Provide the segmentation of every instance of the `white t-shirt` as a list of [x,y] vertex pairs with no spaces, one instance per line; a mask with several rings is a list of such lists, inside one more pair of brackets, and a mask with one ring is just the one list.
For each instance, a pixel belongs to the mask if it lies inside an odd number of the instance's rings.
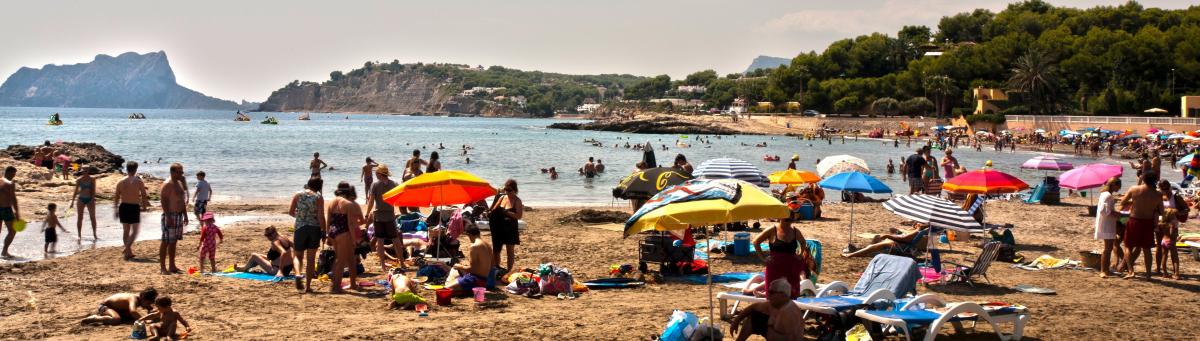
[[210,200],[211,190],[209,183],[205,180],[199,180],[196,186],[196,201],[206,201]]
[[1116,196],[1108,192],[1102,192],[1098,198],[1097,214],[1094,226],[1094,239],[1101,240],[1116,239],[1117,235],[1116,227],[1117,223],[1117,217],[1113,216],[1113,212],[1117,210],[1116,206]]

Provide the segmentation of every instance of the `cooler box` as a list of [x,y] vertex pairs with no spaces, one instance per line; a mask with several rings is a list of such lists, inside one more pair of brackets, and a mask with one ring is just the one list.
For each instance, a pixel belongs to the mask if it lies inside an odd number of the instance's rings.
[[796,212],[799,216],[800,220],[813,220],[815,213],[815,209],[813,204],[806,202],[799,206],[796,210]]
[[750,233],[744,232],[734,234],[733,242],[733,254],[736,256],[746,256],[750,255],[750,240],[751,236]]

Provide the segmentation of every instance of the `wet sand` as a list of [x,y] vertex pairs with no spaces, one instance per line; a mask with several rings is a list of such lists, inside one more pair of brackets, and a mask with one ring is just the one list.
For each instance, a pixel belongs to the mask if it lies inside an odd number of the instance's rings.
[[[120,247],[101,247],[54,259],[0,267],[0,339],[123,339],[129,336],[130,326],[80,327],[78,320],[95,309],[96,302],[113,293],[152,287],[175,298],[176,308],[194,325],[193,337],[200,339],[393,339],[399,336],[417,339],[645,339],[660,333],[673,309],[689,310],[705,317],[708,311],[707,286],[670,280],[641,288],[588,292],[577,300],[535,299],[490,292],[488,305],[477,305],[468,299],[458,299],[449,307],[435,306],[427,318],[410,311],[387,310],[381,287],[347,295],[328,295],[328,283],[315,284],[316,294],[299,295],[289,282],[277,284],[208,276],[158,275],[156,240],[137,242],[138,262],[120,261]],[[1074,270],[1025,271],[997,262],[988,271],[992,284],[918,286],[919,293],[937,293],[951,301],[1003,301],[1027,305],[1032,312],[1024,333],[1028,340],[1103,339],[1193,339],[1192,326],[1185,321],[1200,313],[1200,266],[1188,256],[1182,256],[1183,280],[1156,279],[1151,281],[1098,278],[1096,271]],[[533,267],[547,261],[568,267],[580,281],[607,276],[609,264],[637,263],[636,238],[621,238],[620,232],[576,224],[559,224],[558,218],[574,212],[573,208],[542,208],[527,213],[528,229],[522,232],[523,245],[518,248],[518,267]],[[1086,199],[1071,198],[1062,206],[1028,205],[1016,202],[988,202],[989,222],[1014,224],[1019,254],[1030,260],[1043,254],[1079,259],[1078,250],[1098,249],[1099,243],[1091,239],[1093,218],[1084,215]],[[808,237],[825,242],[823,281],[856,281],[870,258],[845,259],[835,254],[846,242],[849,205],[826,204],[825,219],[799,225]],[[219,268],[244,261],[250,252],[264,252],[268,244],[260,235],[266,225],[291,226],[286,220],[269,220],[236,222],[225,227],[226,242],[217,249]],[[855,209],[855,232],[882,232],[901,225],[902,219],[884,210],[880,204],[858,204]],[[717,256],[710,265],[715,272],[762,270],[756,258]],[[197,234],[189,233],[179,245],[181,269],[196,265]],[[975,258],[977,240],[955,243],[942,259]],[[950,327],[940,331],[946,340],[995,339],[988,326],[980,326],[977,332],[957,336]],[[1051,296],[1022,293],[1012,289],[1020,283],[1055,289],[1059,294]],[[373,254],[364,262],[368,270],[367,279],[381,279]],[[432,303],[432,291],[420,292]],[[1192,221],[1183,230],[1198,230]]]

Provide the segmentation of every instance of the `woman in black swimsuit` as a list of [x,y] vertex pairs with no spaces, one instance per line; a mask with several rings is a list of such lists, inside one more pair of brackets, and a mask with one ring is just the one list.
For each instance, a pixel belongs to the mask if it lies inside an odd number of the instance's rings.
[[264,273],[273,274],[277,277],[283,277],[291,275],[294,268],[293,261],[294,257],[293,250],[293,242],[285,237],[279,235],[275,227],[269,226],[264,231],[264,237],[272,243],[266,254],[253,253],[248,260],[244,267],[238,267],[235,263],[235,270],[242,272],[248,272],[256,267],[262,269]]
[[354,253],[360,233],[359,228],[364,220],[360,206],[355,202],[356,192],[351,185],[344,181],[339,183],[335,192],[336,197],[328,206],[327,215],[328,229],[325,240],[333,246],[336,258],[331,276],[332,283],[331,292],[336,294],[344,292],[341,282],[343,270],[349,268],[350,287],[354,290],[359,290],[357,282],[357,265],[358,259]]
[[804,259],[797,251],[806,243],[805,239],[801,231],[792,225],[792,218],[787,218],[780,221],[779,226],[766,228],[753,240],[752,244],[760,258],[763,258],[760,243],[769,242],[769,258],[763,259],[766,266],[764,274],[766,284],[780,278],[786,279],[792,286],[791,298],[799,297],[800,280],[802,272],[807,278],[810,272]]
[[521,199],[517,197],[518,191],[516,180],[510,179],[505,182],[503,191],[493,203],[488,215],[490,229],[492,238],[493,256],[493,265],[498,267],[501,249],[504,245],[507,252],[506,269],[512,270],[515,262],[515,247],[520,244],[518,221],[522,218],[524,209]]

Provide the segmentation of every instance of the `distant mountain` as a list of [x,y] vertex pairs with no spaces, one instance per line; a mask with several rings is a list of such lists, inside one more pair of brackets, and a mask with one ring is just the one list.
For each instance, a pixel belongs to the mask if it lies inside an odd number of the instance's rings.
[[69,65],[47,65],[40,69],[23,67],[7,79],[0,87],[0,106],[79,107],[105,108],[184,109],[209,109],[238,110],[239,103],[210,97],[177,84],[175,76],[163,51],[142,54],[127,52],[115,57],[99,54],[92,62]]
[[749,73],[759,69],[773,69],[783,65],[787,65],[791,63],[791,58],[770,57],[772,56],[759,55],[761,56],[756,57],[744,73]]

